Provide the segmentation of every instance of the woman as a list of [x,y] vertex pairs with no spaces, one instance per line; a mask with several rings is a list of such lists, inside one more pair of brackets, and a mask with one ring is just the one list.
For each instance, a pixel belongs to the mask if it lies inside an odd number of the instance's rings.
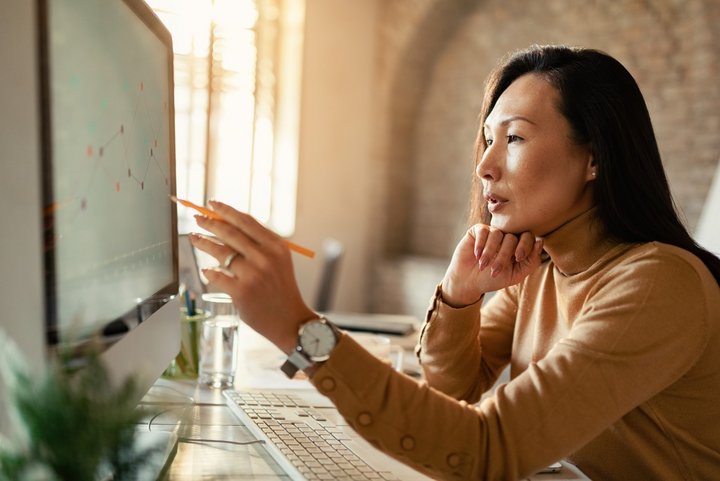
[[[457,247],[424,323],[418,353],[428,384],[418,383],[378,363],[344,334],[323,362],[310,362],[307,369],[315,386],[332,400],[357,431],[383,449],[416,468],[445,479],[519,479],[558,459],[567,458],[594,480],[715,480],[720,464],[720,260],[695,245],[675,213],[645,102],[632,76],[615,59],[595,50],[551,46],[531,48],[512,55],[494,72],[487,86],[478,137],[472,225]],[[211,270],[205,273],[214,286],[231,294],[244,320],[290,355],[296,349],[298,328],[317,316],[301,299],[293,275],[289,253],[282,240],[248,216],[220,203],[211,204],[228,222],[198,217],[198,224],[217,235],[222,244],[194,236],[195,245],[221,260],[230,259],[229,271]],[[492,386],[503,368],[510,365],[511,380],[477,406],[470,405]],[[482,307],[485,293],[499,291]]]

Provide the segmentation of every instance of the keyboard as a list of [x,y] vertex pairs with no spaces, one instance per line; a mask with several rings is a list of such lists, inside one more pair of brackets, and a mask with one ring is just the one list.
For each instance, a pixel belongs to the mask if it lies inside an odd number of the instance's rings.
[[281,392],[224,390],[223,394],[230,409],[257,438],[264,440],[268,452],[292,480],[300,481],[327,480],[378,481],[426,480],[430,479],[374,448],[350,428],[327,399],[314,392]]

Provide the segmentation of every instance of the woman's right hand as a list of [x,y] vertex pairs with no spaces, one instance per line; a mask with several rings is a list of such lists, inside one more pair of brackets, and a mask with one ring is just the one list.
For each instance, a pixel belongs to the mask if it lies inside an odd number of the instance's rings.
[[524,232],[520,235],[510,234],[484,224],[476,224],[471,227],[457,246],[442,283],[442,291],[443,301],[454,307],[463,307],[477,302],[484,293],[498,290],[518,283],[532,272],[540,265],[543,243],[542,239],[537,239],[529,232]]
[[268,339],[288,355],[296,346],[298,330],[301,324],[318,316],[304,302],[296,281],[290,252],[284,239],[268,229],[251,216],[222,203],[211,201],[209,206],[224,219],[219,220],[199,215],[195,216],[199,226],[215,235],[215,239],[193,234],[191,240],[194,246],[216,258],[223,265],[230,259],[228,265],[202,270],[211,286],[216,290],[228,293],[232,298],[243,322]]

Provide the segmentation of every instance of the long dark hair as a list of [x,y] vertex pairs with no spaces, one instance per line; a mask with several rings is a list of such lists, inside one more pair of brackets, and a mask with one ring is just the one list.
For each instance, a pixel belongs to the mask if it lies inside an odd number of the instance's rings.
[[[568,120],[573,131],[573,140],[579,144],[589,144],[598,173],[595,181],[594,198],[599,218],[607,234],[621,242],[638,243],[657,241],[677,246],[690,252],[702,260],[720,286],[720,259],[697,244],[692,238],[678,216],[663,167],[647,107],[637,84],[632,76],[620,62],[601,51],[563,46],[535,46],[511,54],[489,77],[480,117],[482,126],[501,95],[513,81],[525,74],[532,73],[539,74],[558,90],[560,98],[558,109]],[[480,195],[482,189],[479,178],[474,175],[471,220],[489,222],[489,215]],[[483,129],[480,127],[476,144],[476,163],[481,159],[486,146]]]

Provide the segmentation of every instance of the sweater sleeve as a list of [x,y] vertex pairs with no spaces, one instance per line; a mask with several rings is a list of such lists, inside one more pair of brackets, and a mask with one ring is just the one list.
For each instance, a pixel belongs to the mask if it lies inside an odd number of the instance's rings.
[[505,289],[493,295],[482,309],[482,323],[480,314],[482,299],[474,304],[461,308],[453,308],[443,302],[439,285],[429,307],[425,323],[422,328],[419,345],[418,357],[428,384],[452,397],[473,403],[478,401],[484,392],[491,388],[510,359],[515,318],[517,310],[516,287]]
[[498,480],[519,479],[577,450],[628,412],[651,398],[681,377],[694,363],[707,341],[705,300],[698,275],[688,264],[676,259],[649,259],[606,274],[598,283],[568,337],[558,343],[545,358],[531,364],[525,371],[477,406],[468,405],[401,374],[375,359],[347,336],[343,337],[330,359],[321,366],[312,378],[313,384],[334,402],[341,414],[353,428],[377,447],[419,470],[426,470],[439,479]]

